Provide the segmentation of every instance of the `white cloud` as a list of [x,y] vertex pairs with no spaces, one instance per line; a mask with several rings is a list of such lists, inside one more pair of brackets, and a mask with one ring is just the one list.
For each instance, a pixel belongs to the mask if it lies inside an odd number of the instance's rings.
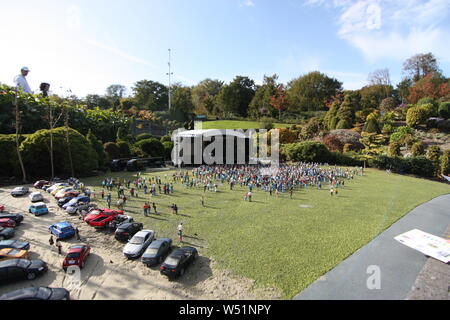
[[255,5],[255,2],[254,4],[253,0],[240,0],[239,2],[239,6],[252,7],[256,6]]
[[319,0],[306,0],[304,5],[315,6],[323,6],[337,10],[339,15],[337,21],[338,28],[337,35],[362,52],[365,58],[372,63],[385,58],[403,60],[412,55],[419,53],[432,52],[441,60],[450,61],[450,43],[449,38],[450,26],[444,21],[450,14],[450,1],[446,0],[400,0],[396,1],[382,0],[335,0],[331,1]]

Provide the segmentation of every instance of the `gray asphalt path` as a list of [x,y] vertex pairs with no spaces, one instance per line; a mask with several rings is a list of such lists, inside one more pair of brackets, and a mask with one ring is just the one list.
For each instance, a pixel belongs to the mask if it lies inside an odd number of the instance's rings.
[[[414,229],[418,229],[437,236],[443,235],[450,223],[450,194],[434,199],[416,208],[394,224],[368,244],[342,262],[332,270],[294,297],[294,300],[401,300],[406,298],[414,284],[427,259],[423,254],[396,241],[393,237]],[[380,277],[379,288],[377,290],[374,280],[378,269]],[[372,288],[368,289],[368,282]]]

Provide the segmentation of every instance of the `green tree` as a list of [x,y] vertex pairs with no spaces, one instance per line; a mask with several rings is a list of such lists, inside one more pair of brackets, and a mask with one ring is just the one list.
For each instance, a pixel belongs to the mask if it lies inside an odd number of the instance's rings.
[[101,96],[97,94],[89,94],[85,97],[84,101],[88,108],[92,109],[98,107],[101,109],[109,109],[111,108],[111,104],[109,100],[104,96]]
[[106,90],[106,97],[109,101],[113,109],[115,110],[119,109],[121,100],[124,96],[127,90],[125,86],[118,84],[114,84],[109,86]]
[[224,114],[245,117],[248,115],[248,111],[249,105],[254,97],[255,91],[255,86],[254,81],[246,77],[241,76],[237,76],[231,83],[223,87],[220,92],[217,98],[220,107]]
[[311,72],[289,82],[287,88],[287,95],[292,111],[315,111],[326,110],[326,102],[342,91],[342,83],[335,79],[317,71],[315,72]]
[[195,107],[192,101],[191,89],[180,84],[174,84],[172,87],[172,98],[171,109],[169,113],[170,119],[178,121],[183,122],[189,119],[189,115],[193,113]]
[[195,108],[195,114],[212,114],[214,111],[216,102],[216,98],[224,84],[224,82],[219,80],[212,80],[208,78],[200,82],[194,87],[192,89],[192,102]]
[[136,106],[140,109],[147,109],[153,111],[164,111],[168,109],[168,88],[164,85],[158,82],[147,80],[142,80],[135,83],[134,87],[132,89]]
[[376,117],[372,114],[370,114],[367,118],[367,120],[364,128],[364,132],[371,133],[379,133],[380,131],[379,125]]
[[263,84],[257,87],[253,98],[249,106],[249,115],[255,118],[259,118],[263,116],[272,116],[270,117],[278,116],[278,110],[273,107],[271,102],[271,98],[275,96],[277,92],[277,82],[278,76],[275,74],[271,76],[264,76]]
[[387,98],[392,97],[394,91],[392,86],[388,85],[371,85],[363,87],[359,91],[361,97],[360,104],[362,109],[378,109],[380,106],[382,101]]

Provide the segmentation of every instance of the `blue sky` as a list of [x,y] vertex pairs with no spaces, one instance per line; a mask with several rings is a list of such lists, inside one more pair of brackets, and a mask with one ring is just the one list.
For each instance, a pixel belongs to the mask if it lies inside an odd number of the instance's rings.
[[3,30],[0,54],[0,82],[10,84],[22,65],[32,69],[28,77],[31,87],[36,90],[41,82],[50,82],[54,92],[61,94],[70,88],[76,95],[83,96],[89,93],[103,94],[109,84],[122,84],[130,88],[137,80],[148,79],[168,84],[168,48],[172,49],[173,80],[192,86],[206,78],[219,79],[229,83],[236,75],[248,76],[261,84],[264,75],[279,74],[279,81],[285,83],[307,72],[318,70],[343,81],[345,89],[357,89],[367,84],[367,75],[376,69],[389,68],[394,85],[402,79],[402,63],[416,53],[432,52],[439,58],[441,67],[446,75],[450,77],[450,0],[218,0],[132,0],[128,1],[46,0],[37,1],[23,0],[19,2],[3,2],[0,14],[0,26]]

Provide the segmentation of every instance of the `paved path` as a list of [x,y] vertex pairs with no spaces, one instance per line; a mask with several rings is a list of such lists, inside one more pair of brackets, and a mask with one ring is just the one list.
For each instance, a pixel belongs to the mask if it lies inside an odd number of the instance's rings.
[[[416,208],[402,218],[364,247],[342,262],[336,267],[296,296],[293,300],[381,300],[401,300],[407,297],[427,259],[423,254],[396,241],[394,237],[410,230],[417,229],[439,236],[443,235],[450,223],[450,195],[445,195],[434,199]],[[378,266],[381,274],[380,289],[368,289],[368,280],[375,272],[369,268],[372,266]]]

